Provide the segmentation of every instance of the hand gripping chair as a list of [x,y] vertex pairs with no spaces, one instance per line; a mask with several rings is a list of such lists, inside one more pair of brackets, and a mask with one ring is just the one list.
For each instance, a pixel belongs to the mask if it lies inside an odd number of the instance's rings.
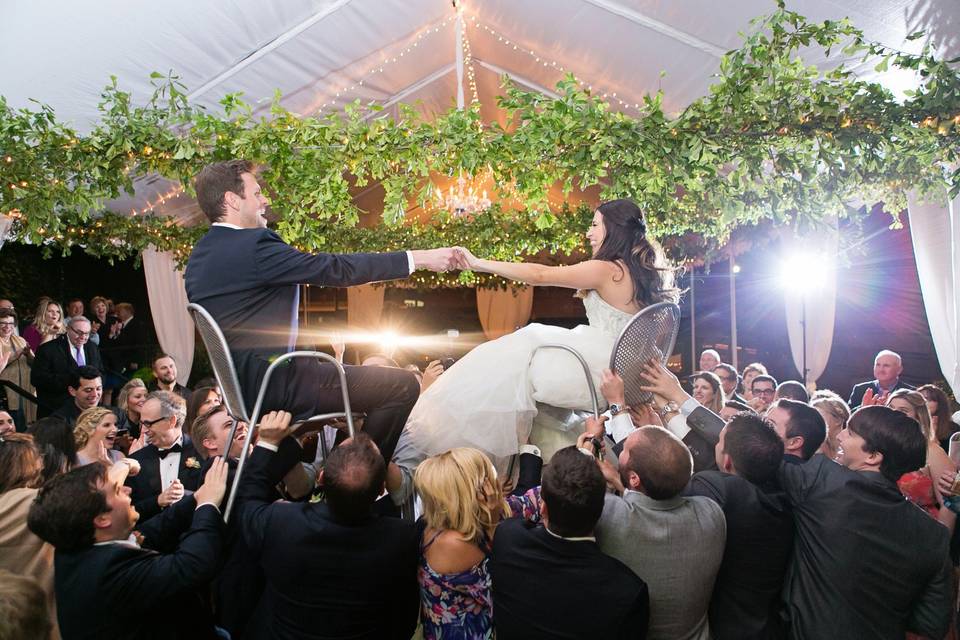
[[249,450],[249,444],[261,414],[263,400],[272,376],[277,367],[294,358],[317,358],[328,361],[335,366],[339,375],[343,399],[344,411],[317,415],[298,424],[320,422],[338,418],[345,418],[350,437],[354,435],[354,426],[345,373],[342,365],[330,355],[315,351],[295,351],[281,355],[270,364],[261,382],[252,413],[248,414],[231,354],[226,339],[213,317],[201,305],[190,303],[187,308],[196,325],[208,354],[213,371],[223,395],[223,400],[228,412],[236,419],[226,442],[233,442],[238,422],[243,421],[249,425],[224,514],[224,522],[228,521],[235,500],[240,478]]

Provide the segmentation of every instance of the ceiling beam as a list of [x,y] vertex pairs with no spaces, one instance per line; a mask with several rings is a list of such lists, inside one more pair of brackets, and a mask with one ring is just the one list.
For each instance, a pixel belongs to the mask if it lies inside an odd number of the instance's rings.
[[474,56],[473,62],[486,69],[495,73],[499,76],[505,75],[521,84],[550,97],[553,99],[558,99],[560,95],[538,83],[516,73],[505,69],[493,63],[481,59]]
[[352,0],[338,0],[278,36],[258,49],[254,51],[189,94],[187,99],[191,102],[211,89],[297,36],[314,25],[348,4]]
[[428,85],[436,81],[455,70],[455,63],[450,63],[409,85],[383,102],[378,103],[383,109],[378,112],[372,112],[364,118],[369,119],[385,115],[384,111],[388,108],[404,99],[408,96]]
[[650,29],[718,58],[722,57],[727,51],[724,49],[665,23],[656,20],[644,14],[612,0],[583,0],[586,2],[608,12]]

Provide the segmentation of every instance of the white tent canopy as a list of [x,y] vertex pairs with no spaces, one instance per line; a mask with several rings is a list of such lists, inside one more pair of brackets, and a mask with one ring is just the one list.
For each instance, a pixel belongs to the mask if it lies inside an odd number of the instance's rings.
[[[30,107],[32,99],[51,105],[59,118],[84,132],[96,123],[99,94],[112,76],[141,103],[151,94],[150,72],[173,73],[188,87],[191,102],[216,110],[223,95],[239,92],[264,113],[277,89],[286,108],[304,115],[341,108],[349,101],[376,102],[391,112],[397,103],[416,103],[425,114],[444,112],[456,103],[458,43],[456,35],[456,9],[449,0],[237,0],[213,2],[178,0],[156,3],[103,0],[92,2],[9,0],[0,23],[0,92],[13,107]],[[503,74],[525,87],[546,93],[569,71],[628,114],[644,95],[663,89],[665,110],[673,114],[707,92],[724,51],[739,47],[752,18],[775,11],[773,0],[673,0],[466,0],[465,24],[483,117],[492,122],[502,117],[495,106]],[[792,0],[786,6],[814,20],[849,18],[869,39],[897,49],[918,53],[926,41],[933,41],[941,58],[960,56],[960,4],[955,0]],[[137,180],[137,193],[109,204],[117,212],[144,207],[169,190],[170,183],[154,176]],[[872,63],[849,62],[862,78],[881,82],[897,94],[917,85],[917,78],[905,71],[875,72]],[[184,197],[154,208],[159,213],[189,218],[196,215],[195,206]],[[823,63],[822,52],[812,49],[805,58],[808,63]],[[907,34],[924,29],[926,37],[905,42]],[[462,87],[468,101],[474,96],[467,77]]]

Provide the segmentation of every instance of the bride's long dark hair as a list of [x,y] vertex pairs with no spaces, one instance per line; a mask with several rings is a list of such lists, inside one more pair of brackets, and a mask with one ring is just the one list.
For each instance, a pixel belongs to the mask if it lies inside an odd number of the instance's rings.
[[603,260],[625,265],[633,282],[635,303],[641,307],[660,302],[678,302],[680,290],[674,285],[676,269],[668,260],[658,242],[647,235],[647,227],[643,211],[630,199],[619,199],[602,203],[598,209],[602,216],[605,229],[605,236],[593,259]]

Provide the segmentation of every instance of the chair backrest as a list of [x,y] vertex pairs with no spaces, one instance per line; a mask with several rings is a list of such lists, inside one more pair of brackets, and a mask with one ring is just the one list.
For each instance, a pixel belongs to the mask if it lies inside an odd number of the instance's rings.
[[187,308],[193,319],[206,349],[216,379],[220,388],[225,406],[232,415],[245,422],[249,422],[247,410],[231,354],[225,338],[217,323],[209,313],[201,305],[190,303]]
[[665,364],[673,350],[679,329],[680,309],[676,304],[665,302],[648,306],[636,314],[623,329],[614,346],[610,362],[610,369],[619,374],[623,378],[625,386],[625,399],[628,405],[635,406],[650,401],[652,395],[640,389],[640,385],[644,383],[641,373],[644,365],[652,359],[656,359]]

